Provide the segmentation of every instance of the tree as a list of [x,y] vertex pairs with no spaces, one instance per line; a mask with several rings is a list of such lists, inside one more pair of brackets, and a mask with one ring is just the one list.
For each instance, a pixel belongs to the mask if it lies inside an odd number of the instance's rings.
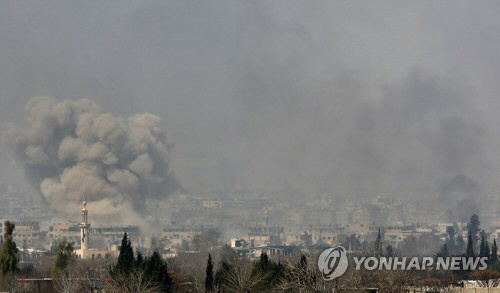
[[498,258],[497,251],[498,250],[496,240],[495,238],[494,240],[491,251],[491,256],[490,258],[491,262],[496,262]]
[[272,265],[272,269],[271,271],[268,279],[271,285],[273,286],[276,284],[286,275],[287,271],[286,267],[280,262],[276,263],[273,263]]
[[382,245],[382,238],[380,228],[378,230],[378,234],[374,244],[374,253],[377,257],[378,256],[382,255],[383,246]]
[[474,252],[473,243],[473,238],[472,233],[470,230],[469,233],[467,243],[466,256],[469,257],[473,257],[475,256]]
[[453,226],[449,226],[447,227],[446,228],[446,232],[448,236],[448,238],[453,240],[455,236],[456,232],[455,233],[455,228]]
[[158,251],[156,249],[151,256],[146,259],[145,264],[145,276],[151,279],[151,281],[159,286],[160,292],[164,293],[171,292],[172,286],[173,281],[168,272],[167,264],[163,261]]
[[[304,266],[300,260],[296,266],[290,265],[285,275],[275,287],[275,292],[338,292],[336,291],[343,292],[342,284],[335,282],[328,282],[323,279],[320,272],[316,268]],[[338,279],[341,283],[342,282],[351,275],[349,273]],[[356,286],[350,282],[349,287],[352,288]],[[303,254],[301,259],[308,260]]]
[[283,264],[279,262],[278,263],[271,261],[266,253],[262,253],[259,261],[254,266],[252,273],[255,276],[260,276],[264,280],[267,285],[271,286],[277,283],[284,275],[286,270]]
[[351,234],[351,235],[346,237],[342,245],[350,251],[355,251],[360,249],[361,248],[361,244],[357,237],[356,238],[356,234]]
[[481,240],[479,250],[479,255],[480,257],[484,257],[485,249],[485,243],[484,234],[481,234]]
[[236,262],[231,266],[229,266],[223,262],[220,269],[215,276],[217,280],[217,274],[221,271],[219,278],[219,282],[217,286],[218,292],[267,292],[274,286],[269,283],[268,276],[255,271],[250,262]]
[[453,226],[449,226],[446,228],[447,236],[445,242],[450,253],[453,254],[457,253],[457,245],[455,241],[455,233],[456,235],[455,229]]
[[138,251],[137,256],[135,260],[135,268],[138,269],[143,269],[144,267],[144,260],[142,255],[140,251],[139,253]]
[[214,282],[217,288],[222,288],[224,284],[224,282],[227,278],[227,277],[231,272],[233,269],[232,267],[227,261],[223,260],[220,265],[220,267],[217,271],[215,275]]
[[[53,285],[57,292],[64,293],[89,292],[94,292],[96,284],[96,280],[102,279],[102,274],[101,269],[107,266],[105,259],[100,259],[85,260],[81,259],[77,260],[72,259],[68,264],[66,268],[57,275],[57,277],[53,278]],[[33,290],[31,292],[40,292],[40,290]],[[113,292],[107,290],[105,292]],[[122,292],[127,292],[124,289]]]
[[270,263],[268,255],[264,252],[262,253],[261,253],[259,262],[256,265],[255,270],[260,272],[264,273],[268,271],[270,267]]
[[73,244],[69,243],[65,240],[58,244],[56,258],[52,269],[52,273],[53,277],[57,278],[66,268],[69,264],[70,263],[73,252]]
[[[135,260],[130,241],[125,233],[123,238],[117,263],[110,272],[113,282],[112,289],[118,292],[160,292],[164,293],[171,292],[173,282],[168,272],[167,265],[162,259],[158,251],[156,249],[151,256],[144,259],[139,252]],[[138,285],[144,289],[139,289]]]
[[212,258],[210,253],[209,252],[208,259],[206,269],[205,287],[205,291],[207,292],[211,292],[213,290],[214,286],[214,275]]
[[456,246],[454,252],[454,254],[462,254],[465,249],[465,242],[463,237],[460,233],[457,237],[456,242]]
[[480,223],[479,218],[477,214],[473,214],[470,219],[470,220],[468,224],[468,228],[469,232],[472,237],[472,241],[473,249],[477,248],[478,240],[479,242]]
[[386,248],[386,253],[387,257],[392,257],[394,256],[394,252],[393,248],[389,243]]
[[437,255],[439,257],[447,257],[449,256],[448,245],[445,243],[441,248]]
[[[159,286],[159,285],[152,281],[151,278],[148,278],[143,270],[133,270],[129,275],[122,274],[113,279],[113,281],[105,287],[105,292],[116,293],[133,292],[150,293],[154,293],[163,292]],[[89,290],[84,292],[90,292]],[[76,292],[72,291],[70,292]],[[77,292],[81,291],[76,291]]]
[[18,260],[17,255],[18,249],[15,242],[13,240],[13,232],[15,228],[15,225],[9,221],[5,221],[4,226],[4,240],[0,254],[0,261],[2,269],[2,273],[4,276],[10,273],[14,273],[18,272]]
[[301,253],[301,257],[297,267],[302,270],[306,270],[307,268],[307,263],[308,263],[306,255],[302,254]]
[[123,238],[121,242],[120,251],[117,263],[113,270],[112,274],[129,274],[131,271],[133,267],[134,261],[134,256],[133,249],[131,246],[130,240],[128,239],[127,232],[125,232]]
[[489,260],[490,254],[490,250],[489,245],[486,239],[486,237],[484,231],[481,234],[480,252],[480,257],[488,257]]

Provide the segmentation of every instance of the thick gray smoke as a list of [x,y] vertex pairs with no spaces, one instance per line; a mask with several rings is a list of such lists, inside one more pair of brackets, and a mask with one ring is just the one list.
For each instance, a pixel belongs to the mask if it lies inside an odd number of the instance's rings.
[[[422,1],[394,1],[383,3],[372,1],[216,1],[170,1],[106,1],[106,5],[95,5],[90,1],[28,1],[0,1],[0,124],[18,121],[18,111],[30,96],[47,95],[72,99],[83,96],[95,97],[97,104],[120,113],[135,113],[137,108],[157,114],[172,128],[176,146],[171,166],[183,180],[183,187],[195,193],[217,197],[221,191],[261,190],[273,200],[275,191],[309,200],[319,193],[366,203],[378,195],[430,202],[444,212],[451,210],[449,220],[468,219],[477,208],[499,193],[500,155],[500,98],[500,59],[498,55],[500,47],[500,2],[477,3],[466,0],[452,8],[445,2],[430,6]],[[59,178],[67,164],[31,164],[27,156],[44,158],[35,147],[29,149],[17,147],[37,187],[47,178]],[[24,184],[2,144],[0,148],[0,177],[4,183]],[[132,204],[140,210],[140,202]]]
[[62,216],[75,217],[78,213],[82,200],[86,198],[93,217],[103,220],[124,223],[137,223],[144,208],[145,198],[160,198],[168,195],[180,186],[169,168],[169,152],[172,147],[160,125],[160,117],[147,113],[134,115],[125,119],[105,112],[93,102],[87,99],[58,101],[47,97],[37,97],[30,100],[26,108],[27,126],[12,125],[3,133],[7,143],[14,151],[18,160],[24,164],[26,174],[30,181],[40,192],[51,209]]

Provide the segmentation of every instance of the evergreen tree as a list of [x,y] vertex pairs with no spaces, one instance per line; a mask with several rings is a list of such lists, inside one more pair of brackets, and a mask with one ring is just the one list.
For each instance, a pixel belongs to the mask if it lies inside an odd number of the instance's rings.
[[480,253],[480,257],[487,257],[489,260],[490,256],[490,250],[489,245],[486,238],[486,234],[483,229],[483,231],[481,233]]
[[455,241],[455,233],[456,235],[455,229],[453,226],[449,226],[446,230],[447,234],[447,238],[446,238],[445,242],[450,253],[453,254],[457,253],[457,244]]
[[484,231],[482,231],[481,235],[480,252],[480,257],[487,257],[489,260],[490,256],[490,250],[489,245],[486,239],[486,235]]
[[59,276],[66,268],[69,264],[70,263],[73,252],[73,244],[69,243],[65,240],[58,244],[56,258],[54,262],[54,265],[52,269],[52,275],[55,277]]
[[463,237],[461,234],[457,236],[455,250],[454,249],[454,254],[462,254],[465,249],[465,242]]
[[378,234],[376,239],[374,243],[374,253],[377,257],[378,256],[382,255],[383,248],[382,239],[380,228],[378,230]]
[[15,225],[9,221],[4,222],[4,241],[2,245],[2,249],[0,253],[0,261],[2,269],[2,273],[4,276],[10,273],[14,273],[18,272],[18,261],[17,254],[18,250],[16,244],[13,240],[13,232],[15,228]]
[[480,257],[484,257],[485,253],[485,248],[486,244],[485,242],[484,233],[481,233],[481,240],[480,244],[479,255]]
[[360,249],[361,245],[361,244],[357,237],[356,238],[356,234],[352,234],[349,236],[347,236],[342,244],[348,251],[355,251]]
[[210,252],[209,254],[206,269],[205,287],[205,291],[207,292],[211,292],[213,290],[214,286],[214,275],[212,258]]
[[144,269],[144,259],[140,251],[139,253],[138,251],[137,256],[134,263],[135,263],[135,268],[138,269]]
[[453,226],[449,226],[447,227],[446,228],[446,232],[448,236],[449,239],[454,239],[455,237],[456,231],[455,233],[455,228]]
[[220,265],[220,267],[215,274],[214,283],[218,288],[221,288],[223,285],[225,279],[226,281],[227,276],[232,270],[233,269],[232,267],[227,261],[223,260]]
[[160,292],[165,293],[171,292],[172,288],[172,280],[168,272],[167,264],[163,261],[158,251],[156,249],[151,256],[145,260],[145,276],[150,279],[160,287]]
[[389,243],[386,248],[386,253],[387,257],[392,257],[394,256],[394,252],[393,248]]
[[265,283],[270,286],[272,286],[278,282],[286,274],[286,270],[284,265],[279,262],[277,263],[271,261],[266,253],[262,253],[259,262],[256,263],[252,272],[254,276],[260,275],[265,277]]
[[128,238],[127,232],[125,232],[123,238],[121,242],[120,251],[117,263],[113,271],[113,273],[124,274],[129,274],[131,271],[133,267],[134,261],[134,255],[130,240]]
[[469,235],[472,236],[472,245],[473,249],[476,249],[479,241],[480,223],[479,218],[477,214],[473,214],[470,219],[468,226]]
[[492,262],[496,262],[498,258],[497,251],[497,245],[496,240],[495,238],[491,249],[491,255],[490,259]]
[[264,252],[262,253],[261,254],[260,259],[258,263],[256,265],[255,271],[262,272],[260,273],[265,273],[269,270],[270,266],[270,263],[268,255]]
[[474,252],[473,243],[473,239],[471,231],[469,231],[468,239],[467,243],[466,256],[469,257],[473,257],[475,256]]
[[120,252],[117,263],[110,271],[111,276],[121,287],[124,278],[130,277],[134,270],[144,273],[142,275],[143,281],[150,281],[159,287],[159,292],[164,293],[172,292],[172,285],[173,281],[168,272],[167,264],[162,259],[158,251],[156,249],[151,256],[144,258],[140,252],[137,253],[137,258],[134,258],[134,252],[126,232],[125,232],[121,243]]
[[441,247],[441,248],[438,254],[436,255],[439,257],[448,257],[449,255],[448,247],[446,243]]

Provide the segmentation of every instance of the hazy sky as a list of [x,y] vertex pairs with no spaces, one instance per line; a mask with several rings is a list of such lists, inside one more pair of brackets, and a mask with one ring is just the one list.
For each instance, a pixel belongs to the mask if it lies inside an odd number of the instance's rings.
[[[174,146],[171,155],[171,167],[185,189],[259,187],[272,188],[295,187],[365,195],[396,191],[404,192],[408,186],[438,190],[455,179],[466,178],[481,186],[494,185],[500,175],[500,98],[500,2],[491,1],[182,1],[2,1],[0,7],[0,123],[23,122],[25,103],[33,96],[52,96],[59,100],[87,97],[118,117],[147,112],[160,116]],[[0,149],[2,179],[20,181],[21,168],[12,159],[12,152],[2,145]]]

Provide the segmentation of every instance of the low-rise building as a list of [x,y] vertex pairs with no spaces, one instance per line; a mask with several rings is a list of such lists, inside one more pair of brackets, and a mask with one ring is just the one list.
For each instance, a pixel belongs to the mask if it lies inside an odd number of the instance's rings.
[[206,208],[223,208],[224,206],[224,202],[220,200],[204,200],[203,203],[203,207]]
[[80,229],[77,223],[56,223],[49,226],[48,237],[49,245],[52,246],[61,241],[74,242],[75,247],[79,247],[80,243]]
[[26,248],[39,248],[42,242],[39,222],[33,221],[14,221],[15,227],[13,234],[13,238],[19,247]]

